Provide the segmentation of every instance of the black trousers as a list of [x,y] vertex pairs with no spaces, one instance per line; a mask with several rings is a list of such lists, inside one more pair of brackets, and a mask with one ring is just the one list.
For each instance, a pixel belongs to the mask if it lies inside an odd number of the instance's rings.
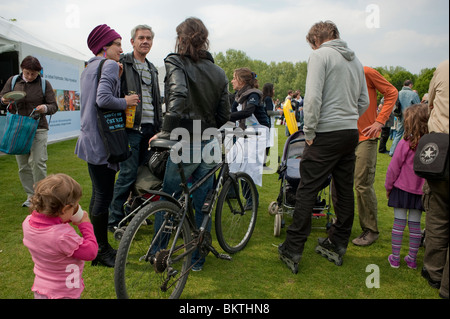
[[106,165],[95,165],[88,163],[88,169],[92,184],[92,195],[89,208],[90,217],[93,225],[95,235],[100,248],[108,246],[107,228],[108,224],[109,211],[108,209],[113,196],[116,171],[110,168]]
[[387,151],[386,146],[386,144],[389,138],[390,132],[390,127],[386,127],[386,126],[381,129],[381,133],[379,143],[379,147],[378,151],[381,153],[383,153]]
[[305,242],[311,231],[311,224],[313,209],[319,191],[326,185],[330,175],[332,175],[333,191],[333,205],[337,220],[331,227],[328,234],[330,239],[335,245],[346,248],[347,247],[353,224],[354,214],[354,196],[353,187],[354,183],[355,149],[358,143],[359,136],[357,130],[343,130],[324,133],[316,133],[316,138],[311,146],[306,145],[300,165],[300,181],[296,195],[296,201],[292,224],[288,227],[286,236],[285,247],[290,251],[302,254]]

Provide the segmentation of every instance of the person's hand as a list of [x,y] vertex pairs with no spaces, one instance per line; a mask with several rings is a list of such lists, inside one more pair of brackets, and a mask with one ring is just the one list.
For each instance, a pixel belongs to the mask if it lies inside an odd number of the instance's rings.
[[2,97],[1,100],[2,103],[5,104],[14,103],[14,100],[9,98],[9,99]]
[[379,133],[384,125],[378,122],[374,122],[373,124],[369,126],[362,130],[363,135],[367,137],[372,138],[377,137]]
[[125,98],[127,106],[134,106],[138,104],[140,100],[139,97],[140,96],[136,94],[132,94],[130,95],[126,95]]
[[40,113],[46,113],[47,109],[47,106],[43,104],[40,104],[42,105],[38,105],[35,109],[35,112]]
[[386,195],[387,199],[389,199],[390,193],[390,191],[386,191]]
[[313,143],[313,140],[305,140],[305,141],[310,147]]
[[72,222],[73,225],[77,226],[81,224],[82,223],[86,223],[84,222],[90,223],[91,221],[90,217],[89,219],[89,215],[84,209],[83,214],[83,218],[81,218],[81,219],[78,223]]

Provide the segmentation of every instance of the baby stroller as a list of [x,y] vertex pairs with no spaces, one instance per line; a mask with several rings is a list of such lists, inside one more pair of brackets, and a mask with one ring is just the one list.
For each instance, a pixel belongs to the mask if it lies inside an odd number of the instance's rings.
[[[124,210],[125,216],[119,223],[114,232],[114,238],[119,241],[121,240],[126,228],[126,226],[136,214],[137,212],[151,202],[159,200],[162,188],[162,181],[164,177],[164,173],[169,152],[165,150],[159,150],[157,149],[153,151],[148,163],[141,165],[138,169],[136,181],[133,186],[128,199],[124,205]],[[149,225],[153,224],[151,220],[144,221]]]
[[[295,207],[295,196],[300,180],[300,164],[305,144],[305,139],[304,132],[299,130],[288,137],[285,144],[280,165],[277,172],[281,181],[280,191],[277,200],[270,203],[268,208],[269,214],[274,215],[274,236],[280,236],[281,228],[285,225],[284,216],[287,215],[292,217]],[[314,218],[327,217],[326,230],[330,227],[332,223],[335,219],[332,216],[330,202],[331,204],[331,175],[318,195],[312,214]]]

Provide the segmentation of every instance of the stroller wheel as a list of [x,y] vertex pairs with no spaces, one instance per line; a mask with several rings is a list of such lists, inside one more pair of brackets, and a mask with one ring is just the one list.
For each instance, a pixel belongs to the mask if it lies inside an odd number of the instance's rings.
[[278,213],[278,203],[275,201],[273,201],[273,203],[272,201],[268,207],[268,211],[270,215],[277,215]]
[[275,215],[274,224],[274,235],[275,237],[279,237],[280,236],[282,221],[282,214],[277,214]]
[[125,231],[126,227],[120,227],[115,230],[114,235],[115,240],[120,241],[122,238]]

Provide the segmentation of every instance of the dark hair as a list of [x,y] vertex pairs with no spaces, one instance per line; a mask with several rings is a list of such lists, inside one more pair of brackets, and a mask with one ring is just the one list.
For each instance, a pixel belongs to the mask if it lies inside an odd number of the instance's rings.
[[256,79],[257,75],[248,68],[244,67],[245,68],[239,68],[234,70],[234,73],[239,80],[245,83],[246,87],[247,85],[253,88],[259,88],[258,80]]
[[321,21],[314,24],[310,29],[306,37],[307,42],[314,48],[316,48],[326,41],[329,40],[339,39],[340,35],[337,27],[332,21],[326,20],[328,21]]
[[32,56],[28,56],[24,58],[20,66],[22,70],[25,69],[36,71],[40,72],[42,69],[42,67],[38,59]]
[[274,89],[274,85],[271,83],[265,83],[262,90],[263,94],[263,99],[268,96],[271,97],[273,97]]
[[197,61],[201,58],[206,58],[206,51],[209,49],[208,30],[200,19],[191,17],[186,19],[186,20],[177,26],[176,31],[178,35],[175,48],[176,53],[178,53],[182,56],[190,56],[191,60]]
[[405,80],[403,84],[403,86],[409,86],[413,84],[413,82],[412,81],[408,79],[409,80]]

